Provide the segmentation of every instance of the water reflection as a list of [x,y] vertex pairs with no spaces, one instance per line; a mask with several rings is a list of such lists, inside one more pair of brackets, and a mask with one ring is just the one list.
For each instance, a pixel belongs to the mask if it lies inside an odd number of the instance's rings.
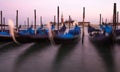
[[113,56],[114,52],[113,54],[114,49],[112,44],[110,45],[98,45],[94,44],[94,45],[100,56],[102,58],[107,70],[107,72],[115,72],[114,58]]
[[56,53],[55,59],[53,64],[53,68],[52,72],[60,72],[60,70],[62,66],[63,60],[69,56],[67,55],[70,55],[73,50],[74,50],[76,45],[78,44],[76,43],[72,43],[74,44],[66,44],[68,45],[62,44],[58,50],[57,55]]
[[17,58],[15,62],[15,64],[14,68],[15,66],[14,71],[15,72],[19,71],[19,68],[24,64],[24,60],[27,60],[28,57],[30,57],[34,56],[34,53],[40,52],[45,49],[47,48],[45,47],[49,45],[49,43],[37,43],[35,44],[23,52],[22,51],[22,55],[21,53]]
[[[16,43],[12,43],[14,42],[8,43],[0,43],[0,59],[6,61],[1,62],[1,69],[0,71],[4,70],[8,68],[9,72],[12,69],[14,69],[15,70],[11,72],[90,72],[88,71],[93,72],[115,72],[114,55],[115,57],[114,52],[117,53],[118,57],[117,55],[117,65],[120,65],[119,62],[119,46],[116,47],[118,47],[116,52],[114,50],[115,46],[114,48],[113,45],[97,45],[93,43],[90,42],[87,35],[85,35],[84,45],[82,47],[82,44],[80,40],[78,43],[70,44],[64,44],[59,47],[57,46],[53,48],[50,43],[35,43],[29,46],[28,47],[29,43],[22,46],[14,44]],[[17,56],[13,56],[12,54],[14,54]],[[8,54],[3,54],[4,52]],[[7,67],[5,66],[10,65]],[[8,60],[11,59],[13,60]],[[12,50],[14,51],[11,51]],[[18,51],[20,52],[17,52]],[[15,67],[12,67],[13,66]],[[118,67],[119,69],[119,66]],[[9,69],[10,67],[10,70]]]
[[18,47],[22,44],[19,44],[19,45],[13,42],[9,42],[7,43],[1,44],[0,47],[0,54],[6,52],[10,50],[16,49],[16,47]]

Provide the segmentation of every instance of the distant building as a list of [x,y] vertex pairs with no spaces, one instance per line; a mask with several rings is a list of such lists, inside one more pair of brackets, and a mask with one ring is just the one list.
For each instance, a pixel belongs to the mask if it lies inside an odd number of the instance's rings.
[[[60,23],[58,24],[63,25],[61,24],[69,25],[69,22],[72,27],[73,25],[73,24],[77,23],[75,20],[70,20],[72,21],[67,20],[65,21],[63,23],[63,21]],[[89,23],[90,25],[90,22],[84,22],[85,27],[86,25],[87,27]],[[78,22],[79,27],[80,26],[82,26],[83,24],[83,22]],[[54,22],[49,22],[52,24],[54,24]]]
[[[113,25],[113,23],[108,23],[109,25]],[[120,23],[115,23],[119,26],[120,24]]]
[[[84,26],[89,26],[87,25],[91,23],[89,22],[84,22]],[[81,26],[83,25],[83,22],[78,22],[78,25]]]

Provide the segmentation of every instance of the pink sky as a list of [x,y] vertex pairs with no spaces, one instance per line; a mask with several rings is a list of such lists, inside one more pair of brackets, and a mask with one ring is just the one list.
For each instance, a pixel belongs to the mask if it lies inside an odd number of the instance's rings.
[[49,21],[53,21],[53,16],[57,14],[57,6],[60,6],[60,14],[63,13],[64,19],[67,20],[68,20],[68,15],[71,15],[72,19],[79,21],[82,21],[82,10],[84,6],[86,9],[86,17],[85,21],[89,21],[94,24],[98,24],[99,22],[99,14],[101,13],[105,21],[106,17],[108,20],[108,22],[112,21],[113,5],[113,3],[117,3],[117,10],[120,11],[120,4],[119,0],[0,0],[0,10],[4,11],[3,12],[3,16],[5,16],[7,20],[8,19],[13,19],[15,21],[16,10],[18,9],[19,11],[19,24],[24,24],[24,20],[25,21],[27,17],[30,17],[30,20],[33,21],[33,12],[35,8],[37,11],[37,24],[39,24],[39,17],[42,16],[43,16],[43,23],[48,23]]

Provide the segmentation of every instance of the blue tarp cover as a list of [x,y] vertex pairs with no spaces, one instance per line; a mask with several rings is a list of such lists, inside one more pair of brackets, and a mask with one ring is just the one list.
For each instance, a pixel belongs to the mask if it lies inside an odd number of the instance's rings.
[[48,34],[48,30],[38,28],[37,33],[38,34],[43,35],[47,35]]
[[0,32],[0,35],[10,36],[11,35],[7,32]]
[[74,29],[70,30],[71,31],[67,32],[73,35],[77,35],[80,34],[81,30],[80,27],[76,26],[75,25]]
[[28,30],[23,30],[19,32],[19,34],[24,35],[29,35],[27,34],[31,35],[34,35],[34,30],[31,28],[26,29]]
[[67,39],[72,38],[76,35],[79,35],[81,31],[80,28],[81,27],[75,26],[74,29],[70,30],[68,33],[64,34],[61,34],[57,36],[61,38],[66,38]]
[[106,25],[105,28],[105,32],[110,34],[112,31],[112,27],[108,25]]
[[65,33],[67,34],[59,34],[58,37],[63,38],[67,38],[67,39],[75,37],[71,34],[69,33]]

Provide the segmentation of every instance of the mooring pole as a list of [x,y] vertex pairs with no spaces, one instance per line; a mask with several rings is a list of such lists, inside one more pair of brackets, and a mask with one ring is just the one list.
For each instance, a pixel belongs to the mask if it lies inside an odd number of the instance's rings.
[[64,22],[63,13],[61,15],[61,26],[63,24],[64,26]]
[[119,12],[117,12],[117,28],[118,30],[119,20]]
[[56,16],[54,16],[54,25],[56,25]]
[[71,18],[69,14],[69,16],[69,31],[70,29]]
[[114,3],[113,12],[113,32],[112,30],[113,38],[113,43],[115,41],[116,33],[116,23],[117,25],[116,18],[116,3]]
[[16,29],[18,32],[18,10],[16,10]]
[[2,16],[2,10],[1,13],[1,31],[3,31],[2,24],[3,26],[2,21],[3,17]]
[[27,17],[27,28],[29,28],[29,17]]
[[36,10],[34,10],[34,24],[35,36],[36,34]]
[[43,27],[42,20],[42,16],[40,16],[40,26]]
[[84,42],[84,26],[85,14],[85,7],[83,7],[83,25],[82,29],[83,27],[82,39],[82,45]]
[[57,8],[57,17],[58,23],[57,28],[59,32],[59,5]]
[[113,23],[114,33],[116,29],[116,23],[117,25],[116,18],[116,3],[114,3],[113,15]]
[[100,16],[99,25],[101,25],[101,13]]
[[5,16],[3,19],[4,24],[3,22],[4,26],[4,31],[5,29]]
[[104,21],[104,18],[102,18],[102,25]]

